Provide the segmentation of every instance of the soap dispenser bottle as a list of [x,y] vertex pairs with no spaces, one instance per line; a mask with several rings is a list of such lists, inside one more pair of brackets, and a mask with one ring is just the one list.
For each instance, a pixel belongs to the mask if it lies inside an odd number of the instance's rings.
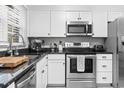
[[62,52],[63,50],[62,41],[59,41],[59,45],[58,46],[59,52]]

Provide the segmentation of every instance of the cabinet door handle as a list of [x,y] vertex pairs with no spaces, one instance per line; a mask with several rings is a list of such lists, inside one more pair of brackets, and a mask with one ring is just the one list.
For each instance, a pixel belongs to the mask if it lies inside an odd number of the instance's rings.
[[50,33],[47,34],[50,35]]
[[62,64],[65,65],[65,63]]
[[104,68],[108,66],[106,65],[102,65],[103,68],[104,66]]
[[78,17],[80,18],[76,18],[79,20],[81,20],[81,17]]
[[107,77],[102,77],[102,79],[107,79]]
[[102,56],[102,58],[106,59],[106,56]]
[[43,69],[41,73],[44,73],[45,71]]

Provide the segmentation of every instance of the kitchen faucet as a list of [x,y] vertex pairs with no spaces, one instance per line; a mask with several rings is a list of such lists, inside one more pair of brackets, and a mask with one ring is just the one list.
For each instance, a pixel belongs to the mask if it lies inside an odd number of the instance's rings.
[[[11,38],[10,38],[10,42],[9,42],[9,53],[10,53],[10,56],[13,56],[13,46],[12,46],[13,41],[12,40],[14,36],[20,36],[22,38],[22,42],[23,42],[23,47],[25,47],[27,45],[25,44],[24,39],[22,35],[18,33],[18,34],[12,34]],[[19,55],[19,53],[18,53],[17,48],[15,48],[16,49],[16,55]],[[15,46],[15,47],[19,47],[19,46]],[[21,47],[21,46],[20,46]]]

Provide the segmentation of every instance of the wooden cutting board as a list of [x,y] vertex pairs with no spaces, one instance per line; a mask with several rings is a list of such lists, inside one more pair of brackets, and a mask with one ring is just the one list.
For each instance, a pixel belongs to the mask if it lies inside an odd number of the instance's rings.
[[21,64],[28,61],[30,59],[28,57],[24,56],[21,56],[17,57],[1,57],[0,60],[0,64],[3,64],[3,67],[7,67],[12,68],[16,67]]

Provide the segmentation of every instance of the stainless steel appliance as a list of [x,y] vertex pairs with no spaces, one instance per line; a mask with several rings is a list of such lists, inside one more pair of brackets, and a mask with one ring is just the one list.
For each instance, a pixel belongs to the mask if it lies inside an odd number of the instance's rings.
[[67,36],[71,36],[80,35],[80,36],[85,35],[91,35],[89,36],[93,35],[92,30],[92,24],[87,21],[67,21],[67,30],[66,34]]
[[[95,72],[96,61],[96,57],[95,55],[85,54],[81,54],[75,53],[77,54],[72,53],[74,54],[67,54],[66,57],[66,87],[73,88],[86,88],[84,87],[88,88],[92,87],[96,87],[95,80],[96,72],[95,74],[96,70]],[[83,66],[84,64],[84,71],[78,71],[78,60],[79,62],[78,58],[80,55],[80,57],[82,56],[86,58],[83,60],[79,60],[81,61],[81,64],[84,60]]]
[[65,47],[68,48],[85,48],[88,47],[86,48],[90,47],[90,46],[89,42],[65,42]]
[[105,50],[105,49],[104,45],[100,44],[95,45],[93,46],[93,50],[96,52],[104,52]]
[[30,69],[22,76],[17,80],[16,79],[15,85],[16,83],[16,88],[36,88],[36,66],[34,66]]
[[107,52],[108,51],[113,52],[113,69],[114,67],[113,72],[113,83],[114,87],[124,87],[124,18],[119,18],[114,21],[109,23],[108,24],[108,37],[106,41]]

